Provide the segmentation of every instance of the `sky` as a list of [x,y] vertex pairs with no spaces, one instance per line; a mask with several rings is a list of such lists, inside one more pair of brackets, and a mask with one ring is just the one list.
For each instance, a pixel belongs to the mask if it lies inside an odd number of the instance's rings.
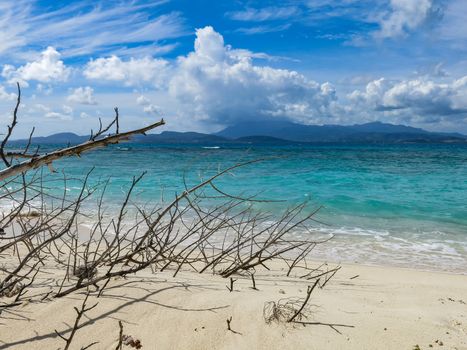
[[34,125],[37,136],[67,131],[85,135],[98,126],[100,117],[105,123],[113,117],[113,107],[119,107],[122,127],[126,129],[140,127],[163,117],[167,123],[163,130],[214,132],[238,122],[284,120],[305,124],[336,124],[347,125],[377,121],[421,127],[433,131],[453,131],[467,133],[467,0],[316,0],[250,1],[165,0],[155,1],[90,1],[0,0],[0,127],[4,130],[12,115],[16,97],[16,82],[21,83],[22,99],[16,137],[26,137]]

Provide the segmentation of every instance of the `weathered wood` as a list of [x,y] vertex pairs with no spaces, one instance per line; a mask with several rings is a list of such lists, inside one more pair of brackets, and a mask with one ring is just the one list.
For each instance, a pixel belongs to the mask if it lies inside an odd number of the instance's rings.
[[82,153],[90,151],[94,149],[118,143],[124,140],[129,140],[132,135],[145,134],[146,132],[165,124],[163,119],[160,121],[139,129],[132,130],[127,132],[119,133],[95,140],[91,140],[77,145],[57,150],[47,154],[39,155],[21,163],[15,164],[0,171],[0,181],[42,166],[51,164],[52,162],[65,157],[76,156],[80,156]]

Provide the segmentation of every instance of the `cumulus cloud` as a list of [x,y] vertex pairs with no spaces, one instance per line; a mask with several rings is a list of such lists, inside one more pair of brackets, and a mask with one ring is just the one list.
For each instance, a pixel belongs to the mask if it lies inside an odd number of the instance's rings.
[[423,78],[399,81],[389,81],[383,78],[368,83],[364,91],[357,90],[353,92],[348,96],[354,107],[360,107],[363,109],[371,109],[375,111],[396,111],[400,114],[414,115],[414,116],[427,121],[435,121],[447,116],[454,116],[458,115],[464,117],[467,112],[467,75],[449,83],[438,83],[432,80],[424,79]]
[[401,80],[377,79],[366,77],[354,82],[358,87],[365,83],[365,88],[356,90],[340,100],[333,85],[327,82],[319,83],[293,70],[275,68],[259,64],[254,55],[246,50],[235,49],[225,43],[224,38],[210,26],[197,30],[193,51],[172,61],[168,61],[151,58],[124,60],[116,56],[90,61],[86,66],[85,75],[90,79],[113,82],[119,81],[128,86],[138,86],[151,93],[151,100],[143,95],[137,96],[136,102],[147,114],[159,114],[162,109],[178,121],[201,127],[217,127],[255,119],[286,119],[307,124],[364,122],[377,119],[388,121],[422,124],[437,120],[450,121],[465,119],[467,107],[467,77],[448,82],[444,73],[437,77],[432,74],[425,74],[413,79]]
[[143,111],[148,114],[155,115],[159,115],[161,112],[160,107],[151,103],[151,101],[143,95],[139,95],[141,96],[138,96],[136,101],[138,105],[143,106]]
[[67,105],[63,105],[60,109],[55,110],[50,107],[43,104],[35,104],[28,108],[26,113],[31,115],[35,115],[39,114],[48,119],[55,119],[63,121],[69,121],[73,119],[73,108]]
[[6,91],[4,86],[0,85],[0,100],[13,100],[16,96],[15,94],[11,93],[9,93]]
[[51,95],[53,92],[53,88],[50,84],[44,85],[40,83],[39,82],[36,86],[36,90],[41,93],[45,95]]
[[138,105],[144,106],[150,104],[150,100],[143,95],[141,95],[137,97],[136,101]]
[[132,86],[139,85],[150,82],[154,84],[161,84],[166,77],[166,69],[169,63],[165,60],[146,57],[138,59],[132,58],[128,60],[124,60],[114,55],[107,58],[99,58],[95,60],[91,60],[86,66],[84,72],[85,77],[92,80],[105,80],[122,82],[126,86]]
[[294,71],[255,65],[250,57],[243,55],[239,55],[229,46],[224,44],[224,38],[211,27],[197,29],[194,51],[183,57],[179,58],[169,83],[169,93],[185,106],[187,114],[191,115],[200,120],[207,120],[219,123],[229,123],[241,119],[272,117],[288,118],[305,122],[315,122],[327,118],[331,113],[337,97],[333,88],[329,83],[321,84],[311,80]]
[[[92,60],[85,67],[84,74],[87,79],[106,81],[120,81],[127,86],[150,86],[158,88],[164,92],[168,90],[169,98],[177,105],[173,107],[180,117],[223,124],[231,123],[241,119],[258,118],[286,118],[308,123],[324,121],[335,112],[337,105],[337,97],[334,89],[330,83],[319,84],[292,70],[280,69],[255,64],[253,60],[256,56],[248,51],[235,49],[225,44],[222,35],[216,32],[211,26],[196,30],[194,51],[171,62],[148,57],[140,59],[123,60],[116,56]],[[156,113],[159,108],[141,95],[137,101],[147,113]]]
[[380,20],[380,30],[375,33],[376,36],[382,38],[391,38],[403,35],[417,28],[435,15],[441,10],[439,6],[436,5],[435,0],[390,0],[391,11]]
[[88,86],[84,87],[80,87],[75,89],[67,98],[68,101],[86,105],[95,105],[98,103],[97,102],[94,97],[93,92],[94,94],[94,89]]
[[11,82],[20,81],[26,84],[27,81],[33,80],[46,83],[61,82],[66,81],[70,74],[70,70],[60,58],[61,54],[54,48],[50,46],[45,50],[43,51],[38,59],[34,61],[26,63],[26,64],[16,69],[13,65],[4,65],[2,73],[2,76]]

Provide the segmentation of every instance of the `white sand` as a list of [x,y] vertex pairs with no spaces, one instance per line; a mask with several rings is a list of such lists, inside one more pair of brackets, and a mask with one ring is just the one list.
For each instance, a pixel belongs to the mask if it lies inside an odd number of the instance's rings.
[[[83,317],[84,326],[78,332],[72,349],[79,349],[90,342],[99,341],[92,349],[115,349],[119,332],[118,319],[123,321],[125,333],[141,340],[144,349],[395,349],[413,349],[416,344],[422,349],[436,348],[449,349],[467,349],[467,276],[387,267],[372,267],[357,265],[345,265],[324,288],[313,291],[310,303],[317,306],[312,321],[350,325],[354,328],[337,327],[341,334],[326,326],[320,325],[303,326],[286,324],[266,324],[263,318],[263,303],[287,297],[305,297],[308,282],[297,278],[284,278],[279,266],[275,271],[259,271],[256,278],[259,291],[251,290],[251,280],[239,279],[235,284],[235,291],[231,293],[226,288],[228,281],[217,276],[182,273],[173,278],[169,272],[152,275],[148,272],[111,282],[110,287],[98,301],[98,306]],[[54,328],[63,333],[74,322],[75,314],[73,306],[81,306],[82,294],[74,294],[49,303],[29,304],[10,314],[3,313],[0,323],[0,349],[56,349],[64,345],[54,332]],[[228,332],[226,319],[232,317],[232,329],[238,333]],[[92,297],[89,306],[96,301]]]

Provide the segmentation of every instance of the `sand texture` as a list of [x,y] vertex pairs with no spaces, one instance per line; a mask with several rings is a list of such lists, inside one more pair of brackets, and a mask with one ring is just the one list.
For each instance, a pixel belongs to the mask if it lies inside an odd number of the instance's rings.
[[[90,349],[116,349],[119,334],[118,320],[123,321],[123,333],[141,341],[142,349],[412,349],[418,345],[420,349],[467,349],[467,276],[387,267],[373,267],[357,265],[344,265],[323,289],[315,288],[310,299],[311,317],[305,321],[346,325],[340,326],[287,324],[274,322],[267,324],[262,316],[265,303],[285,298],[305,297],[309,280],[283,277],[284,272],[279,265],[270,271],[256,271],[257,290],[251,289],[251,280],[239,276],[232,293],[227,290],[228,280],[213,275],[184,272],[173,278],[170,271],[153,275],[147,272],[125,278],[113,279],[101,298],[89,297],[88,306],[98,302],[96,307],[84,315],[81,321],[83,326],[77,333],[71,349],[78,349],[92,342],[99,342]],[[79,307],[83,299],[82,291],[54,301],[28,304],[10,313],[4,312],[0,321],[0,349],[52,349],[63,348],[64,342],[56,335],[54,329],[66,336],[75,318],[74,306]],[[231,318],[231,331],[227,330],[227,320]],[[126,345],[122,349],[132,349]]]

